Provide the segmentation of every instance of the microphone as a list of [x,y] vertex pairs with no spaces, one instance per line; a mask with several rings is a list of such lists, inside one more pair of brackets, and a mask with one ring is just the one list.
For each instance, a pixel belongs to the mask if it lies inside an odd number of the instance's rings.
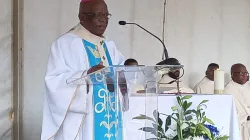
[[[128,23],[125,21],[120,21],[118,22],[120,26],[121,25],[132,24],[137,26],[151,35],[157,39],[162,43],[164,51],[165,59],[168,59],[168,52],[164,43],[160,38],[155,35],[144,28],[138,24],[136,23]],[[163,62],[164,60],[164,59],[163,57],[163,61],[160,62]]]

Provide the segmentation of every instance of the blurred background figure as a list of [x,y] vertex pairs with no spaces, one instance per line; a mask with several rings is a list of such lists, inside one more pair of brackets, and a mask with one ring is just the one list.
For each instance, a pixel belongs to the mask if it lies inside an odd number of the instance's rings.
[[200,82],[195,85],[194,90],[196,93],[201,94],[213,94],[214,92],[214,71],[218,69],[219,69],[219,65],[215,63],[210,63],[207,68],[206,73],[205,71],[205,76]]
[[130,58],[128,59],[124,62],[125,67],[126,66],[138,66],[138,64],[137,60],[133,59],[134,58]]
[[[167,73],[163,75],[159,82],[159,91],[162,92],[166,93],[173,94],[178,92],[177,85],[177,81],[180,76],[180,69],[174,68],[176,69],[170,69]],[[195,92],[184,83],[181,81],[179,81],[179,86],[181,94],[182,93],[193,93]],[[181,65],[179,61],[175,58],[168,58],[163,63],[159,63],[156,65]]]

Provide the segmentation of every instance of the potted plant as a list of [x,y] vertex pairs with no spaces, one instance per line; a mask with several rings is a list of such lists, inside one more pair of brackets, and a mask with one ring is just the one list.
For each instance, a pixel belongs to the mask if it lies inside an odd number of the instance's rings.
[[[183,96],[179,94],[176,98],[178,104],[176,106],[172,106],[171,108],[173,112],[169,115],[161,113],[155,110],[153,113],[154,117],[150,117],[145,115],[140,115],[136,117],[132,118],[134,119],[141,120],[148,120],[152,122],[152,126],[150,127],[145,127],[138,129],[140,130],[154,135],[154,137],[146,140],[227,140],[230,138],[227,135],[221,136],[218,129],[213,125],[215,125],[213,121],[206,116],[204,109],[206,108],[206,104],[209,100],[205,100],[201,101],[199,105],[194,109],[190,109],[190,108],[193,103],[189,101],[192,96],[190,95]],[[166,120],[165,121],[165,126],[163,123],[161,116],[165,116]],[[172,134],[166,133],[171,130],[174,134]],[[175,127],[174,128],[170,127],[174,125]]]

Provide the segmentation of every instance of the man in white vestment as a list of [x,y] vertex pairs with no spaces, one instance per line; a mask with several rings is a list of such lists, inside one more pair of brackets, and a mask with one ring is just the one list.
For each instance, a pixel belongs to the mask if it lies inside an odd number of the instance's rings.
[[206,73],[206,75],[199,83],[195,85],[194,90],[196,93],[201,94],[213,94],[214,92],[214,71],[218,69],[219,69],[219,65],[214,63],[212,63],[208,65],[205,75]]
[[[179,83],[179,90],[181,91],[178,91],[177,84],[177,80],[180,76],[180,70],[178,69],[170,69],[170,71],[166,74],[163,75],[159,82],[159,91],[161,92],[163,91],[164,93],[173,94],[180,92],[181,93],[193,93],[195,92],[184,83],[180,80]],[[163,64],[168,65],[180,65],[179,61],[177,59],[173,58],[169,58],[163,62],[165,63]],[[156,64],[159,65],[159,64],[160,63]],[[162,65],[161,63],[160,65]]]
[[234,64],[231,68],[231,75],[232,81],[231,81],[226,85],[225,89],[225,93],[233,95],[236,106],[239,123],[241,134],[242,140],[250,140],[250,89],[248,85],[246,83],[248,79],[249,74],[246,68],[243,64]]
[[[115,103],[117,96],[112,90],[107,90],[107,86],[99,78],[103,79],[103,76],[91,74],[91,82],[96,82],[98,85],[91,85],[88,81],[82,80],[85,85],[70,84],[69,82],[72,77],[77,78],[86,77],[86,75],[94,72],[108,66],[124,64],[124,57],[117,49],[114,42],[105,40],[103,33],[105,32],[110,16],[106,3],[102,0],[84,0],[80,2],[79,16],[80,23],[68,32],[60,37],[52,44],[48,62],[46,76],[45,75],[46,92],[44,102],[43,122],[42,129],[41,140],[115,140],[117,139],[122,140],[122,120],[121,113]],[[111,75],[113,70],[111,69]]]

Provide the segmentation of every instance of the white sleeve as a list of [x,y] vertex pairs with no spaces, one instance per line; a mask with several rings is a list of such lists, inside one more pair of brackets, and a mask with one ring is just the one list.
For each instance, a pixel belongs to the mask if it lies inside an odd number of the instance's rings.
[[198,84],[193,88],[195,89],[193,89],[195,93],[199,94],[203,94],[201,92],[201,88]]
[[46,93],[45,100],[47,100],[48,105],[50,109],[50,113],[56,122],[57,125],[59,126],[65,116],[67,111],[74,113],[84,113],[86,112],[87,92],[86,85],[81,86],[76,94],[76,95],[71,106],[68,110],[69,105],[73,97],[76,90],[77,85],[68,85],[66,82],[67,79],[73,76],[76,77],[80,77],[86,75],[86,71],[77,71],[77,66],[76,68],[75,64],[72,59],[72,63],[68,63],[65,59],[64,52],[68,51],[69,55],[70,56],[74,56],[73,51],[69,51],[67,49],[62,51],[62,47],[64,49],[66,45],[70,45],[68,44],[63,44],[66,42],[64,42],[57,41],[52,44],[50,55],[48,60],[46,76],[45,75]]
[[114,61],[113,59],[114,63],[113,61],[114,64],[112,65],[124,65],[125,59],[124,61],[124,57],[121,53],[117,48],[114,42],[112,41],[107,42],[109,43],[109,44],[112,48],[112,52],[114,56]]

